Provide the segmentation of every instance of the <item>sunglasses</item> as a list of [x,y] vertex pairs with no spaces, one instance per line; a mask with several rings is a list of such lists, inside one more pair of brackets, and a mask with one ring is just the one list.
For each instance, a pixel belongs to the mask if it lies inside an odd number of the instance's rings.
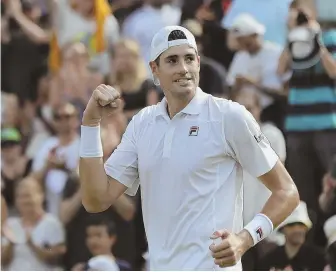
[[69,120],[71,118],[75,116],[72,114],[56,114],[55,113],[54,118],[56,121],[63,120]]

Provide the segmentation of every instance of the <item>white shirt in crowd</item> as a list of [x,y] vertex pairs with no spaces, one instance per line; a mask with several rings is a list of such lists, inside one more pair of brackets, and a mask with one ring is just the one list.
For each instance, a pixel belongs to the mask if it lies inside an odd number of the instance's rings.
[[[125,37],[130,38],[138,42],[141,50],[141,54],[146,64],[148,64],[150,60],[150,54],[151,42],[155,34],[162,28],[166,26],[173,25],[179,25],[181,13],[181,9],[174,5],[169,5],[167,4],[161,7],[163,8],[156,9],[149,5],[145,5],[134,12],[127,17],[123,25],[122,35]],[[151,76],[150,70],[148,70],[148,71]]]
[[[89,20],[83,17],[72,9],[68,0],[57,0],[58,8],[56,20],[58,42],[60,47],[72,42],[81,42],[85,44],[89,51],[93,50],[91,47],[96,29],[96,24],[95,20]],[[107,47],[112,45],[119,40],[119,24],[115,17],[111,14],[105,21],[104,30],[104,35],[107,42]],[[110,68],[108,52],[107,51],[95,55],[91,60],[90,65],[102,73],[107,74]]]
[[[279,59],[282,52],[282,47],[274,43],[264,41],[261,49],[256,54],[252,55],[245,51],[240,51],[236,53],[230,66],[227,77],[227,81],[230,86],[233,86],[235,83],[236,76],[240,75],[249,77],[255,80],[265,87],[276,89],[281,89],[285,80],[277,75],[277,68]],[[263,109],[264,108],[270,105],[273,100],[269,96],[262,94],[261,101]]]
[[[8,218],[6,223],[13,233],[13,234],[17,241],[14,245],[13,260],[4,270],[9,271],[57,271],[61,270],[61,267],[47,264],[47,263],[41,261],[26,243],[26,232],[19,217]],[[57,218],[50,214],[45,214],[40,221],[31,232],[31,239],[34,244],[39,247],[59,245],[65,243],[65,233],[62,224]],[[2,237],[2,243],[7,244],[9,241]]]
[[212,242],[209,238],[214,231],[224,228],[235,233],[243,229],[243,168],[256,178],[273,169],[278,157],[261,133],[259,126],[250,113],[242,106],[233,102],[208,95],[198,88],[195,96],[187,106],[171,120],[166,112],[167,103],[165,99],[158,105],[147,107],[134,117],[128,126],[120,144],[105,164],[105,173],[128,187],[126,193],[134,195],[141,183],[142,204],[144,221],[149,247],[150,270],[241,270],[241,262],[233,267],[222,269],[215,265],[209,249]]
[[[73,170],[77,168],[79,160],[78,156],[79,150],[79,136],[70,144],[66,146],[60,146],[58,137],[52,137],[47,140],[39,151],[34,158],[32,168],[33,172],[42,170],[46,163],[49,155],[52,149],[56,148],[56,155],[60,158],[64,159],[66,166],[69,170]],[[46,193],[47,211],[57,216],[58,216],[59,212],[59,206],[62,199],[62,195],[68,176],[68,174],[61,170],[55,169],[50,169],[45,178]]]

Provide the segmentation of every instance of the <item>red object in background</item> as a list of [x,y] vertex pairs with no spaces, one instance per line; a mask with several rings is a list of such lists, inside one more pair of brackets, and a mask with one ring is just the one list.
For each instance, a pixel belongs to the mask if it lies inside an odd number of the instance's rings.
[[232,1],[233,0],[222,0],[222,8],[225,15],[227,11],[231,5]]

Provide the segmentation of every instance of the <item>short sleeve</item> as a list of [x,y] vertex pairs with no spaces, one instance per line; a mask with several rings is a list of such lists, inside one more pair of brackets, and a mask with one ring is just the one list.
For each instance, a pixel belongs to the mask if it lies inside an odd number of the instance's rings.
[[229,68],[227,76],[227,83],[229,86],[233,86],[235,83],[237,74],[238,75],[242,75],[246,74],[246,65],[247,59],[246,61],[246,56],[245,52],[237,52],[234,57]]
[[278,159],[278,157],[270,145],[269,141],[262,133],[258,124],[251,114],[242,106],[237,103],[232,102],[228,111],[224,113],[223,124],[223,130],[228,149],[228,154],[232,156],[242,167],[254,177],[258,177],[270,171],[274,166]]
[[123,184],[128,188],[125,193],[129,195],[134,196],[136,193],[139,186],[138,161],[138,157],[136,145],[135,126],[136,120],[134,116],[130,123],[129,123],[123,136],[121,142],[105,163],[105,170],[107,175]]
[[50,219],[47,226],[48,227],[48,231],[50,234],[48,238],[48,244],[51,246],[55,246],[61,244],[63,244],[65,241],[65,232],[63,226],[59,220],[55,217],[50,217]]

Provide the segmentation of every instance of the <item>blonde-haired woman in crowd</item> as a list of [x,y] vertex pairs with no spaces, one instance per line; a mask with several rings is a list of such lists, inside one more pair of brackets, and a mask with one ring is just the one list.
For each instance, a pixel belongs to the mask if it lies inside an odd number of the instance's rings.
[[129,120],[140,110],[148,105],[157,103],[160,98],[160,92],[157,87],[153,84],[152,80],[148,78],[148,74],[145,63],[143,61],[140,54],[140,47],[135,41],[128,39],[122,39],[114,45],[111,51],[111,74],[109,75],[107,84],[117,87],[120,91],[125,104],[124,107],[124,112],[128,120]]

